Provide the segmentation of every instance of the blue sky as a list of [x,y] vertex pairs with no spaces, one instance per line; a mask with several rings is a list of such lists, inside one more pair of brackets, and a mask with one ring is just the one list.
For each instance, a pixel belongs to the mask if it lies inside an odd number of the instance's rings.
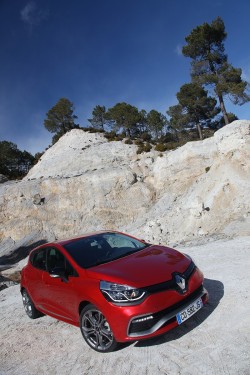
[[[156,109],[164,114],[170,105],[176,104],[176,95],[181,85],[190,81],[190,60],[181,55],[181,48],[185,43],[185,38],[193,28],[205,22],[210,22],[219,15],[224,21],[228,35],[225,45],[229,60],[235,67],[243,68],[243,78],[250,81],[250,51],[249,46],[250,24],[249,20],[250,8],[250,0],[205,0],[58,0],[0,0],[0,38],[1,42],[0,75],[0,140],[13,141],[21,150],[25,149],[33,154],[46,148],[51,142],[52,135],[44,127],[43,122],[49,109],[62,97],[66,97],[74,103],[78,123],[82,126],[86,126],[95,105],[104,105],[108,108],[119,102],[124,101],[146,110]],[[240,106],[234,106],[227,102],[227,110],[235,113],[239,118],[250,119],[250,103]]]

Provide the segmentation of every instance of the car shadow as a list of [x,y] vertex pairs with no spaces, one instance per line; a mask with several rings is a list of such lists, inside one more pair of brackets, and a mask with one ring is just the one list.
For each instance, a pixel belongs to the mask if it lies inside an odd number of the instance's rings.
[[136,347],[142,347],[153,346],[158,345],[176,340],[185,335],[197,327],[205,321],[213,312],[216,309],[224,295],[224,285],[221,281],[209,279],[204,279],[204,286],[208,291],[209,295],[209,299],[207,304],[199,311],[196,314],[181,325],[173,329],[162,335],[158,336],[154,338],[138,341],[133,345]]

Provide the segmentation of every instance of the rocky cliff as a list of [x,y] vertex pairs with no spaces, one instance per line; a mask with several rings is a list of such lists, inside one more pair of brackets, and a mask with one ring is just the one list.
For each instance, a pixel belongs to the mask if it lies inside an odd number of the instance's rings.
[[213,137],[202,141],[190,142],[177,150],[161,153],[154,151],[137,155],[137,146],[124,144],[123,142],[108,142],[102,135],[73,130],[65,135],[43,155],[41,159],[21,182],[0,184],[0,255],[8,254],[10,250],[20,246],[26,246],[33,242],[68,237],[91,231],[102,229],[115,229],[132,233],[149,241],[164,243],[177,243],[213,235],[224,236],[250,235],[250,161],[250,121],[236,121],[216,132]]

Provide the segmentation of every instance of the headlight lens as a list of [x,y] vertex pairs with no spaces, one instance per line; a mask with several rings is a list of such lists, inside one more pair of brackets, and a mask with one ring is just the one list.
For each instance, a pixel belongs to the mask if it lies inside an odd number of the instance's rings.
[[145,294],[145,291],[128,286],[104,281],[100,281],[100,289],[102,292],[105,298],[114,302],[119,303],[127,303],[135,301],[142,299]]

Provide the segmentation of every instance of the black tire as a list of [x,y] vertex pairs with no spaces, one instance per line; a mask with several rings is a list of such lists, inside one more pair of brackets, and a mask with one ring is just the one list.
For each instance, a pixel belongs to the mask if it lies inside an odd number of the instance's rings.
[[33,300],[32,302],[31,298],[28,293],[24,288],[22,292],[22,298],[24,307],[26,314],[30,317],[28,318],[34,319],[38,318],[44,315],[39,311],[38,311],[34,305]]
[[93,349],[98,352],[107,353],[115,350],[119,345],[115,339],[112,331],[109,324],[106,319],[102,312],[97,309],[94,305],[89,304],[82,309],[80,316],[80,326],[81,332],[87,344]]

